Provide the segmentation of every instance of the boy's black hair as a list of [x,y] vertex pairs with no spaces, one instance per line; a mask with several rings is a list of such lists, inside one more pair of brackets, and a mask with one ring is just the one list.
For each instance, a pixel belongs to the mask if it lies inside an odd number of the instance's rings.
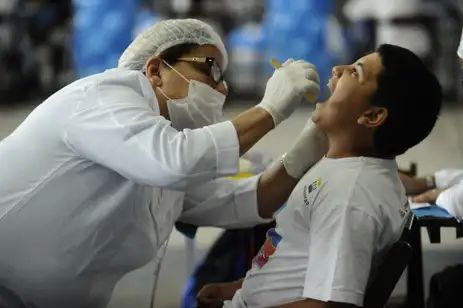
[[387,108],[388,116],[384,124],[379,127],[374,137],[374,145],[379,154],[388,157],[396,156],[402,154],[412,147],[418,144],[430,134],[438,118],[442,104],[442,89],[436,77],[414,53],[407,49],[395,45],[383,44],[377,48],[376,52],[381,56],[383,69],[378,78],[378,87],[376,93],[372,96],[371,103],[373,105]]

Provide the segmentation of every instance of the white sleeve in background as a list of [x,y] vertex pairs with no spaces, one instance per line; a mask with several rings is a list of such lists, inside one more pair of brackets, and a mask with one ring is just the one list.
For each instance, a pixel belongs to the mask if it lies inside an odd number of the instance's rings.
[[200,129],[179,131],[171,127],[169,121],[155,113],[150,105],[157,102],[149,102],[128,84],[106,82],[94,86],[86,92],[81,103],[76,108],[64,132],[65,143],[80,156],[113,170],[127,178],[141,184],[177,190],[183,190],[191,184],[197,185],[215,178],[238,173],[239,147],[236,131],[232,123],[228,121]]
[[457,48],[457,53],[460,59],[463,59],[463,30],[462,32],[460,42],[458,49]]
[[458,220],[463,220],[463,182],[462,182],[442,192],[437,198],[436,203],[438,206],[443,208],[449,212],[453,216]]
[[451,187],[459,183],[463,180],[463,169],[443,169],[438,171],[437,171],[434,176],[435,176],[435,183],[437,188],[444,189]]
[[226,228],[242,228],[270,222],[273,219],[264,219],[260,217],[258,213],[257,196],[256,191],[260,175],[246,179],[228,179],[224,178],[215,180],[194,188],[190,188],[186,193],[184,201],[184,210],[179,221],[199,226],[210,226]]
[[326,207],[332,210],[322,211],[317,211],[311,219],[312,223],[310,231],[309,257],[303,293],[303,297],[326,302],[330,301],[356,305],[360,307],[363,305],[364,293],[369,279],[371,264],[377,240],[382,228],[377,220],[366,213],[350,206],[341,205]]

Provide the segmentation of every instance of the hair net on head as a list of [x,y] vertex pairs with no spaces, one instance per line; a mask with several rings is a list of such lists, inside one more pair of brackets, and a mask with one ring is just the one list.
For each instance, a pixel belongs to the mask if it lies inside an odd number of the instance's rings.
[[459,47],[457,51],[457,53],[461,60],[462,58],[463,60],[463,30],[462,33]]
[[132,70],[142,70],[148,59],[153,56],[157,56],[171,47],[182,44],[212,45],[218,48],[223,57],[223,65],[222,69],[224,72],[228,64],[228,55],[224,45],[218,33],[209,25],[199,20],[193,19],[168,19],[155,24],[141,33],[130,45],[124,52],[120,58],[118,66],[120,68]]

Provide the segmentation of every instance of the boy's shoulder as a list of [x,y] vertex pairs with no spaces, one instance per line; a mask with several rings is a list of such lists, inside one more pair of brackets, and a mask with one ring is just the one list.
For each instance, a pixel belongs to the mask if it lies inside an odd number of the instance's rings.
[[359,163],[360,164],[341,164],[335,168],[322,168],[317,175],[313,174],[303,180],[305,196],[312,195],[312,205],[323,204],[329,203],[335,205],[347,205],[365,207],[376,207],[381,204],[386,206],[393,205],[400,203],[404,200],[404,191],[396,170],[392,168],[385,168],[381,165],[377,166]]

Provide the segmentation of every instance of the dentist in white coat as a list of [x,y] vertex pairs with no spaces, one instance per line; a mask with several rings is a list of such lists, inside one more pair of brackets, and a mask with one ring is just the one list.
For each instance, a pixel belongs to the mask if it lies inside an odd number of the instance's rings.
[[313,65],[303,61],[289,61],[270,78],[262,102],[229,121],[221,122],[222,108],[227,93],[223,78],[227,63],[227,53],[221,39],[209,25],[197,20],[186,19],[162,21],[144,32],[129,46],[120,59],[118,68],[74,82],[56,93],[39,105],[15,131],[0,143],[0,284],[39,308],[98,308],[107,306],[114,287],[122,276],[145,265],[154,258],[160,262],[174,223],[180,221],[200,226],[215,226],[227,228],[249,226],[267,221],[287,198],[300,177],[326,152],[325,139],[310,122],[292,147],[273,168],[258,176],[238,181],[218,178],[238,173],[239,158],[267,133],[292,114],[307,92],[317,97],[320,91],[318,75]]

